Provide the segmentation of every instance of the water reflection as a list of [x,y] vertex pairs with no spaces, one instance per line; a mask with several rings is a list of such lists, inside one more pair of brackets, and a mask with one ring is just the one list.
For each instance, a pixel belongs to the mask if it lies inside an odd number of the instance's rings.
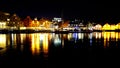
[[[9,40],[9,45],[7,45],[11,48],[16,48],[17,43],[16,40],[16,34],[8,34],[8,40],[9,38],[8,42]],[[19,35],[17,38],[18,40]],[[18,41],[18,43],[19,43],[19,42]]]
[[4,52],[6,49],[6,35],[4,34],[0,34],[0,47],[1,51],[0,52]]
[[83,39],[84,37],[84,33],[78,33],[78,39]]
[[90,46],[92,46],[92,33],[89,34],[89,40],[90,38],[89,43],[90,41]]
[[56,46],[60,46],[61,44],[61,39],[59,34],[55,34],[53,41],[54,41],[54,45]]
[[39,54],[40,52],[40,38],[39,40],[40,34],[31,34],[31,40],[32,38],[31,44],[31,48],[32,54]]
[[[18,49],[22,52],[26,50],[26,49],[30,50],[31,54],[34,55],[40,55],[41,53],[44,54],[45,57],[47,57],[50,50],[50,46],[53,46],[57,48],[61,47],[64,48],[66,46],[76,46],[78,47],[85,46],[89,47],[88,46],[94,47],[92,46],[103,46],[105,48],[114,47],[112,46],[117,47],[119,45],[120,39],[120,32],[95,32],[91,33],[73,33],[63,34],[47,33],[41,33],[25,34],[0,34],[0,53],[4,53],[9,49],[13,49],[13,50],[17,49],[18,51]],[[86,44],[88,45],[85,45]]]
[[48,53],[48,44],[49,46],[48,39],[48,34],[44,34],[43,37],[44,37],[43,40],[43,51],[45,55],[46,57]]
[[[110,46],[111,45],[111,46],[114,45],[116,46],[117,44],[115,43],[120,41],[117,39],[120,39],[120,36],[118,36],[119,34],[119,32],[104,32],[103,31],[102,36],[104,39],[104,46],[105,48]],[[110,43],[111,43],[112,44],[110,44]],[[113,44],[114,43],[116,44]]]
[[94,36],[96,39],[100,39],[102,35],[101,36],[101,32],[96,32],[95,31]]
[[31,50],[33,55],[39,55],[42,51],[44,54],[44,56],[47,56],[48,52],[48,47],[49,43],[47,42],[49,42],[48,38],[49,34],[43,34],[38,33],[34,34],[30,34],[31,38]]

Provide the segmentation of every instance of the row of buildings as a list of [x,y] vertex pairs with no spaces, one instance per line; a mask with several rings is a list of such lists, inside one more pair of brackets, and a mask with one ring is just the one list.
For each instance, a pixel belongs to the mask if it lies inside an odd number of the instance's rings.
[[116,24],[109,24],[107,23],[103,25],[95,23],[88,22],[87,25],[86,23],[85,25],[83,20],[78,20],[76,19],[71,21],[69,20],[66,21],[61,18],[56,18],[56,17],[51,20],[46,18],[42,18],[38,20],[37,18],[31,19],[30,15],[29,17],[28,15],[25,19],[21,19],[18,15],[15,14],[11,15],[10,13],[2,12],[0,10],[0,29],[22,29],[20,30],[25,29],[31,29],[46,30],[50,30],[48,29],[53,30],[115,30],[120,29],[120,23]]

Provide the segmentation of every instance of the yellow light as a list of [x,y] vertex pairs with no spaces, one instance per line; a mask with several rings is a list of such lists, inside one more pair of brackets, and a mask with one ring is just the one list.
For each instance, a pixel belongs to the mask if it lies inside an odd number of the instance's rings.
[[24,41],[26,37],[26,34],[20,34],[20,38],[21,46],[21,50],[22,52],[24,47],[23,46]]
[[0,48],[3,48],[2,51],[0,51],[1,52],[4,52],[6,48],[6,35],[4,34],[0,34]]
[[116,40],[117,42],[119,37],[118,36],[118,32],[116,32]]
[[120,39],[120,31],[118,34],[118,39]]
[[116,26],[116,29],[118,29],[118,23]]
[[115,32],[111,32],[111,38],[115,39],[116,37],[116,36]]
[[69,41],[72,37],[72,33],[69,33],[68,35],[68,39]]
[[26,29],[26,27],[20,27],[20,30],[22,30]]
[[44,57],[47,57],[48,55],[48,44],[49,46],[48,39],[48,34],[44,34],[43,45],[43,47]]
[[105,49],[108,45],[109,48],[109,42],[110,36],[110,32],[102,32],[102,33],[104,40],[104,47]]
[[32,53],[33,55],[38,54],[40,54],[40,45],[39,34],[31,34],[32,40],[31,45]]
[[20,34],[21,39],[21,43],[22,45],[26,37],[26,34]]
[[116,25],[112,25],[110,26],[111,30],[115,30],[116,29]]
[[109,24],[107,22],[103,27],[102,29],[105,30],[110,30],[111,29]]
[[119,23],[116,25],[118,30],[119,28],[120,30],[120,23]]

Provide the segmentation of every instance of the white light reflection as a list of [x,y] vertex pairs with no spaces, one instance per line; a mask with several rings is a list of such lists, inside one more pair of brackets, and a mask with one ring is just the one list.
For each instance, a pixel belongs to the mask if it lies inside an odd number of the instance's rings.
[[40,40],[43,40],[44,38],[44,34],[40,34]]
[[91,34],[87,34],[89,35],[89,39],[92,39],[92,33],[89,33]]
[[84,34],[82,33],[78,33],[78,39],[83,39],[84,38]]
[[56,34],[54,40],[55,47],[56,46],[60,46],[61,44],[61,40],[58,34]]
[[89,34],[89,40],[90,38],[89,43],[90,41],[90,46],[92,46],[92,33]]
[[100,40],[101,36],[101,32],[95,32],[95,38],[98,39],[99,38]]
[[12,47],[16,48],[17,46],[16,35],[17,34],[11,34],[11,40],[10,38],[11,42],[10,42],[12,46]]

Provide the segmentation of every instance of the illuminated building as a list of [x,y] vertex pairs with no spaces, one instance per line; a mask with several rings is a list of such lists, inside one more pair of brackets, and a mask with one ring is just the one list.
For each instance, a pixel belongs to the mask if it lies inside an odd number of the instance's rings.
[[32,25],[30,26],[35,27],[39,27],[39,20],[38,22],[37,18],[34,18],[33,22],[32,20]]
[[119,27],[118,26],[114,25],[111,25],[107,23],[102,27],[102,30],[115,30]]
[[69,27],[70,28],[72,29],[70,30],[80,30],[84,28],[85,26],[83,24],[83,20],[76,19],[71,21],[70,20]]
[[103,24],[102,30],[110,30],[111,29],[109,24],[107,22],[104,26]]
[[102,25],[98,24],[96,26],[95,24],[94,30],[102,30]]
[[7,25],[6,22],[0,22],[0,29],[6,28]]
[[22,24],[26,27],[28,27],[32,26],[32,18],[31,20],[30,16],[27,16],[23,21],[24,24]]
[[20,22],[20,17],[18,15],[14,14],[10,17],[10,21],[8,25],[8,26],[13,27],[18,27]]
[[120,29],[120,23],[119,22],[116,26],[116,29]]
[[53,21],[53,28],[55,28],[57,30],[63,22],[62,18],[55,18],[57,17],[53,18],[52,23]]
[[55,18],[57,17],[53,18],[52,22],[62,22],[62,18]]
[[111,27],[111,30],[115,30],[116,29],[116,25],[111,25],[110,29]]
[[5,12],[0,11],[0,29],[4,29],[8,27],[7,26],[10,20],[10,18],[9,20],[10,14]]
[[93,27],[94,23],[88,22],[87,26],[86,24],[87,30],[93,30]]

